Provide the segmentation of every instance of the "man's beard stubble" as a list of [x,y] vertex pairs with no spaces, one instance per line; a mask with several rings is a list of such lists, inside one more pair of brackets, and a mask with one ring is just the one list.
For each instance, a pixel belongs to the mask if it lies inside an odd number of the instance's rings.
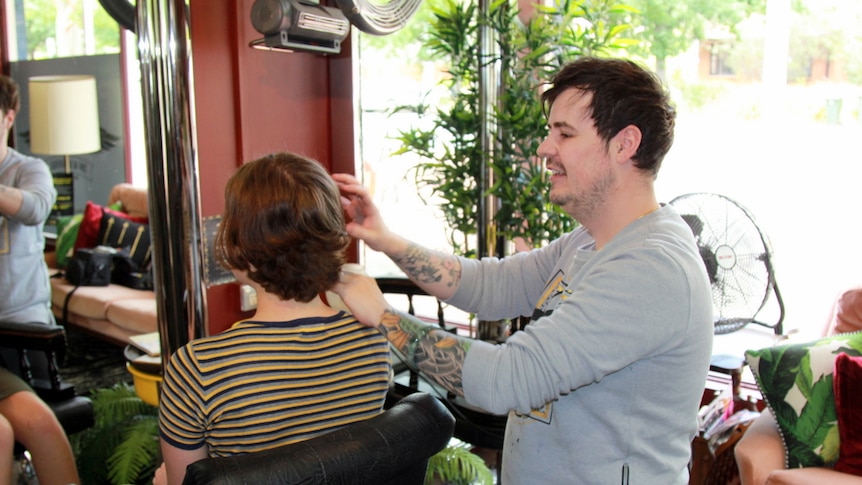
[[587,189],[580,193],[569,193],[554,195],[553,191],[550,196],[550,201],[557,205],[573,218],[578,221],[589,220],[597,213],[607,200],[612,189],[616,184],[616,178],[613,172],[606,168],[605,172],[594,180]]

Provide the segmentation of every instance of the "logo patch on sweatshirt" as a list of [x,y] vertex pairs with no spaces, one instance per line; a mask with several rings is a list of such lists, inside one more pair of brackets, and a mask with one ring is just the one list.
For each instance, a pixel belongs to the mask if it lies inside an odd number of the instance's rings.
[[515,412],[516,415],[521,418],[525,418],[540,422],[546,424],[550,424],[552,419],[553,409],[553,403],[546,403],[543,408],[534,409],[527,415],[520,413]]
[[530,320],[534,321],[538,319],[552,314],[556,307],[572,293],[565,278],[565,273],[561,270],[559,270],[547,283],[544,291],[539,299]]

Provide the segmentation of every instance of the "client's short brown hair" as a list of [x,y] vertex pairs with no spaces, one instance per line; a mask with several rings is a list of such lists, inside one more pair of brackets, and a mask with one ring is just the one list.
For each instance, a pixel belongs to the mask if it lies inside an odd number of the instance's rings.
[[338,279],[340,266],[345,262],[345,251],[350,239],[346,231],[339,190],[327,171],[316,161],[291,153],[274,153],[245,164],[228,181],[225,192],[225,211],[216,236],[215,247],[216,254],[222,264],[229,268],[246,271],[250,279],[261,285],[265,290],[282,298],[307,302],[336,283]]

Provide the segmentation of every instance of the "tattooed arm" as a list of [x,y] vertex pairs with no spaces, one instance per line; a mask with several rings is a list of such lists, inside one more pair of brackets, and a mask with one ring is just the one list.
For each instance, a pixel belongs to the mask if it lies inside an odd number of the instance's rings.
[[456,291],[460,282],[461,270],[461,264],[457,257],[428,249],[411,242],[407,242],[405,250],[397,253],[386,253],[399,268],[403,270],[410,279],[429,294],[441,300],[445,300],[451,297]]
[[[473,340],[454,335],[435,326],[394,310],[387,304],[373,278],[343,273],[340,280],[333,288],[360,322],[368,326],[378,328],[387,338],[405,363],[410,367],[423,373],[451,392],[463,396],[462,377],[463,361]],[[410,279],[429,294],[444,301],[454,295],[460,282],[461,264],[457,257],[419,246],[388,230],[368,191],[351,174],[332,174],[342,193],[342,203],[350,219],[345,228],[351,236],[363,240],[371,249],[385,253],[403,270]]]
[[454,335],[432,324],[424,322],[410,315],[394,310],[385,299],[374,278],[362,275],[342,273],[339,282],[331,289],[337,293],[357,319],[364,325],[378,329],[390,342],[393,349],[408,366],[430,377],[446,389],[463,397],[462,378],[462,368],[468,350],[473,341],[468,338]]
[[460,337],[412,317],[389,308],[383,314],[378,328],[388,339],[399,356],[410,368],[421,372],[449,391],[463,397],[462,370],[465,357],[472,343],[472,339]]
[[455,256],[421,247],[390,231],[385,224],[369,193],[356,178],[348,174],[332,174],[333,178],[338,184],[343,196],[341,200],[350,219],[345,228],[351,236],[362,240],[372,249],[384,253],[404,271],[408,277],[425,291],[441,300],[447,299],[454,295],[460,282],[461,266],[459,259]]

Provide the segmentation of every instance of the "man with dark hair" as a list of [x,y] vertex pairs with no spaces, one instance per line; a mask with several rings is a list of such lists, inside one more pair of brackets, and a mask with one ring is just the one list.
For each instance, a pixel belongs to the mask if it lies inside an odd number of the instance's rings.
[[351,221],[347,232],[390,257],[412,280],[429,293],[486,321],[532,314],[531,323],[500,346],[452,335],[389,307],[372,279],[344,273],[335,290],[360,321],[381,331],[412,366],[469,403],[494,413],[509,413],[502,457],[502,475],[504,484],[621,483],[687,484],[691,441],[697,431],[696,417],[708,369],[713,331],[710,285],[691,230],[671,206],[658,204],[653,185],[661,162],[672,144],[675,112],[657,77],[636,64],[625,60],[584,58],[564,66],[543,95],[550,132],[537,150],[550,173],[550,198],[582,226],[539,249],[503,258],[467,259],[424,248],[389,231],[367,192],[352,175],[336,174]]

